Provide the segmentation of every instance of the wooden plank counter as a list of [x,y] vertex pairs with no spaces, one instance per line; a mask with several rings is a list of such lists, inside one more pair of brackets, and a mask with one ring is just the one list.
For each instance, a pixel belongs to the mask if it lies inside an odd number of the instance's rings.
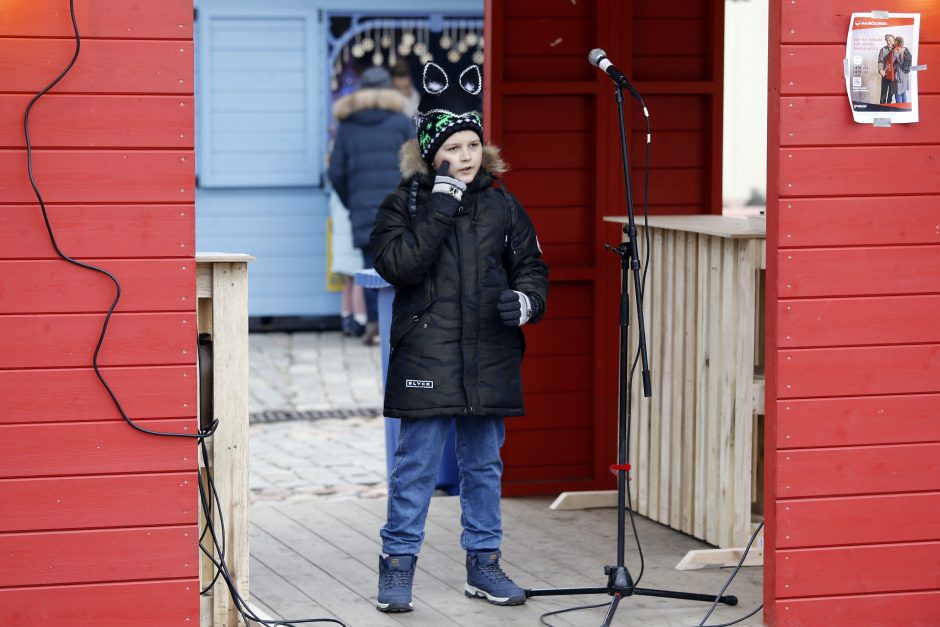
[[[694,215],[649,217],[650,257],[644,303],[653,397],[643,398],[639,373],[634,378],[630,443],[633,494],[638,513],[721,547],[744,546],[751,532],[752,501],[760,502],[758,471],[761,446],[754,436],[760,431],[756,410],[763,412],[763,272],[765,255],[764,228],[752,228],[747,220],[720,216]],[[646,253],[645,229],[638,223],[638,245],[642,264]],[[631,314],[631,363],[636,349],[637,324]],[[613,216],[606,221],[625,223],[627,218]]]
[[[249,599],[248,496],[249,463],[248,328],[248,264],[255,257],[244,254],[215,253],[196,253],[198,307],[197,320],[199,333],[208,333],[212,336],[213,358],[212,408],[214,417],[221,422],[213,436],[207,440],[211,467],[225,526],[225,558],[232,578],[243,599]],[[234,627],[241,624],[229,591],[220,577],[207,595],[201,597],[201,627]],[[214,571],[212,563],[200,554],[202,586],[206,586],[212,578]],[[200,530],[204,523],[200,506]],[[215,521],[216,532],[221,533],[221,526]],[[204,544],[211,547],[211,539],[205,538]]]

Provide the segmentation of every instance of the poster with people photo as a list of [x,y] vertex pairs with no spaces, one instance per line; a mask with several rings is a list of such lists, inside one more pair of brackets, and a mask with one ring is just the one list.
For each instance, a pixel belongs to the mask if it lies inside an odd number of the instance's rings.
[[916,13],[897,13],[871,12],[852,14],[847,41],[847,61],[846,86],[855,122],[872,124],[876,120],[888,120],[892,123],[918,122],[917,64],[920,15]]

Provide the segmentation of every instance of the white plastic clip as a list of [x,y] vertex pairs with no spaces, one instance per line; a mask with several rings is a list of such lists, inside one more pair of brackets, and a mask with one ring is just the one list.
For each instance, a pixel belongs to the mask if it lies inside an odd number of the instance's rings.
[[923,71],[927,70],[927,64],[919,64],[921,65],[913,66],[911,67],[911,71]]
[[887,19],[891,16],[888,11],[876,10],[871,12],[873,18],[883,19]]
[[888,118],[874,118],[873,123],[873,127],[887,128],[891,128],[891,120]]

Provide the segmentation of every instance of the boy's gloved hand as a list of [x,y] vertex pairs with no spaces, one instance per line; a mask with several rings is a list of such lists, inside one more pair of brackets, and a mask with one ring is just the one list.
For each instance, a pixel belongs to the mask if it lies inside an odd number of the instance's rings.
[[464,191],[466,191],[466,184],[459,180],[448,176],[450,165],[449,161],[444,161],[436,176],[432,190],[431,203],[434,209],[446,216],[453,217],[458,209]]
[[524,293],[508,289],[500,294],[497,305],[502,323],[511,326],[521,326],[527,322],[532,316],[532,309],[531,302],[528,297]]

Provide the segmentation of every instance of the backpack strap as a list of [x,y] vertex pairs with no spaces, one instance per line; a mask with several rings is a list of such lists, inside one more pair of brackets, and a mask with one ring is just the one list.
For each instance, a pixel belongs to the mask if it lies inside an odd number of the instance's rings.
[[515,254],[515,247],[513,237],[513,228],[516,222],[516,217],[517,213],[516,204],[512,196],[498,178],[494,178],[494,184],[501,192],[509,208],[509,226],[507,230],[507,242],[514,254]]

